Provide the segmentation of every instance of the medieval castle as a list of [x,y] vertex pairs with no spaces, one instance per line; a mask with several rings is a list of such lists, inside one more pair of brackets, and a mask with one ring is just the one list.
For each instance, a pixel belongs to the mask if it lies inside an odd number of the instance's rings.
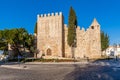
[[[44,57],[49,58],[62,58],[60,57],[71,58],[72,56],[71,52],[71,48],[67,43],[68,26],[64,24],[64,18],[62,13],[60,12],[61,13],[56,13],[40,15],[37,15],[37,32],[36,36],[37,40],[37,49],[39,50],[39,54],[38,52],[37,57],[41,57],[44,53]],[[79,59],[80,58],[88,57],[91,58],[99,58],[101,55],[101,47],[100,30],[100,25],[97,21],[95,18],[92,23],[86,31],[83,27],[82,29],[78,26],[76,29],[76,34],[77,38],[76,42],[77,46],[74,49],[74,57]]]

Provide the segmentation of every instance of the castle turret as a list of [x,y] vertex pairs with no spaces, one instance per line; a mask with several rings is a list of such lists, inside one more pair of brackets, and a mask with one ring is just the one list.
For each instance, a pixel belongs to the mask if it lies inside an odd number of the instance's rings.
[[38,57],[41,57],[42,54],[46,55],[44,56],[49,58],[52,57],[63,57],[64,51],[63,34],[64,30],[63,27],[64,29],[63,21],[64,23],[63,18],[63,16],[61,12],[59,13],[51,13],[38,15],[37,20],[37,48],[39,51],[40,56],[39,54]]
[[[100,57],[101,53],[101,44],[100,31],[100,25],[96,19],[95,17],[90,27],[90,31],[89,36],[90,40],[90,44],[91,52],[90,50],[91,54],[91,57],[97,57],[95,58]],[[92,35],[92,36],[91,37],[91,35]]]

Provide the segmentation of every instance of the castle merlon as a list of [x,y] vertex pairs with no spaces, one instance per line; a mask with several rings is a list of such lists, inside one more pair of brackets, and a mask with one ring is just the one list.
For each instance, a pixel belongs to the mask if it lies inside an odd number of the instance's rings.
[[67,27],[67,24],[64,24],[64,27]]
[[77,29],[80,30],[80,26],[77,26]]
[[85,29],[86,28],[82,27],[82,31],[85,31]]

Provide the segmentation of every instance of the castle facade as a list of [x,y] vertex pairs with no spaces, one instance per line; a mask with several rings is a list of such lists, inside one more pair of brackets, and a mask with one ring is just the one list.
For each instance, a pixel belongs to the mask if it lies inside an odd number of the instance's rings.
[[37,48],[39,51],[39,53],[37,55],[38,58],[44,55],[45,58],[64,58],[62,57],[68,58],[72,58],[72,53],[74,53],[74,57],[78,59],[81,58],[87,57],[92,58],[99,58],[101,55],[101,47],[100,30],[100,25],[95,18],[92,23],[86,31],[83,27],[82,29],[78,26],[76,29],[76,36],[77,38],[76,43],[76,47],[74,47],[74,51],[72,51],[70,46],[67,43],[68,26],[64,24],[64,18],[62,13],[60,12],[61,13],[56,13],[40,15],[37,15],[37,32],[36,36],[37,40]]

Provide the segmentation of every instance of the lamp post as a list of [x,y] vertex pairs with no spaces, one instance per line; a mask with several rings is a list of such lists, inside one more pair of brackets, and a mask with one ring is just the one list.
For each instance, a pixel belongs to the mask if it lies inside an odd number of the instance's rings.
[[20,67],[20,57],[18,52],[18,63]]
[[117,44],[114,43],[113,47],[114,45],[114,55],[117,62]]

